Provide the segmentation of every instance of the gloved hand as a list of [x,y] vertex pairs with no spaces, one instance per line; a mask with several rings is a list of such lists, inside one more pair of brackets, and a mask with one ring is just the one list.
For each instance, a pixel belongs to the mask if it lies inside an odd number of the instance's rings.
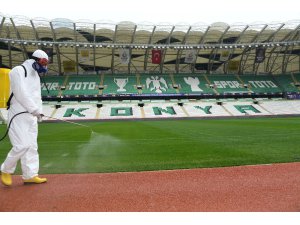
[[33,111],[31,114],[34,116],[36,116],[38,120],[38,122],[42,122],[42,118],[44,115],[36,111]]
[[43,120],[42,116],[43,118],[44,115],[43,114],[39,114],[37,117],[38,122],[42,122]]
[[37,117],[41,115],[41,114],[38,110],[34,110],[36,111],[31,112],[32,115]]

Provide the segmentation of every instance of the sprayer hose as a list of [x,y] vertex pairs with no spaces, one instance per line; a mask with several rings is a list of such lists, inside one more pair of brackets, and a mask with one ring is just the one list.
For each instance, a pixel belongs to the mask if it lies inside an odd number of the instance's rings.
[[12,122],[15,117],[21,114],[28,113],[27,111],[23,111],[25,112],[21,112],[14,115],[10,121],[5,134],[4,135],[0,140],[1,141],[6,137],[8,133]]

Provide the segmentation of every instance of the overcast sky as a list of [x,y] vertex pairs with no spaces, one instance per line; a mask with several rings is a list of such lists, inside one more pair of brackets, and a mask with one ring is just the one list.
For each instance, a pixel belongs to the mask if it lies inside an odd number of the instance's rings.
[[43,17],[50,20],[56,18],[67,18],[76,21],[84,19],[93,21],[110,20],[115,22],[128,21],[136,23],[147,21],[154,23],[167,22],[174,24],[182,22],[193,24],[197,22],[202,22],[210,24],[214,22],[225,22],[231,24],[237,22],[251,23],[260,21],[269,23],[275,21],[285,22],[289,20],[300,20],[300,0],[203,0],[122,0],[72,0],[48,0],[44,1],[32,0],[8,0],[0,6],[0,13],[9,16],[20,15],[28,17],[31,19],[37,17]]

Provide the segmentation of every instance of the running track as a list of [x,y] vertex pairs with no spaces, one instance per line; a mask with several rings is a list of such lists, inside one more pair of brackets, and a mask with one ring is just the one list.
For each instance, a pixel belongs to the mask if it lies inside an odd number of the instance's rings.
[[13,176],[13,185],[9,187],[0,186],[0,211],[24,212],[28,211],[39,212],[75,212],[152,212],[238,212],[279,212],[300,212],[300,162],[295,163],[287,163],[267,165],[231,167],[221,168],[195,169],[164,171],[142,172],[103,173],[95,174],[65,174],[45,175],[48,179],[48,183],[36,185],[23,185],[22,181],[20,176]]

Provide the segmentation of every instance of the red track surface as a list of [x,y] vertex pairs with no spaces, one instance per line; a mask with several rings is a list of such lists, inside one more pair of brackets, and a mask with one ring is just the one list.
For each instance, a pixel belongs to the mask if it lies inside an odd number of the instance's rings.
[[267,211],[271,212],[282,211],[300,211],[300,163],[281,164],[204,169],[196,169],[150,172],[135,172],[88,174],[46,175],[49,183],[36,185],[23,185],[22,181],[20,176],[13,176],[13,185],[9,187],[0,186],[0,211],[11,211],[15,212],[32,211],[41,211],[45,212],[58,211],[96,211],[100,212],[109,211],[119,212],[123,211],[130,212],[145,212],[196,211],[212,211],[217,212],[240,211]]

